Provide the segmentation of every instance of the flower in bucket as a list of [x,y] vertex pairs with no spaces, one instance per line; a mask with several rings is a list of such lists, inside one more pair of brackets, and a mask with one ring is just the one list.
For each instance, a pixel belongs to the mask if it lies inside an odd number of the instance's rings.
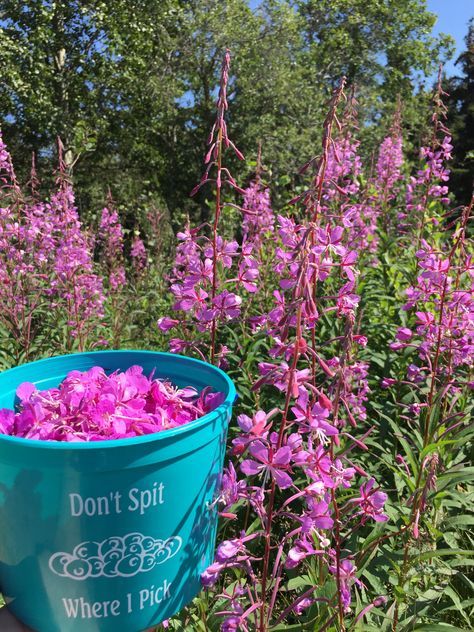
[[31,439],[78,442],[128,438],[149,434],[181,426],[197,419],[216,408],[224,400],[224,395],[207,388],[200,393],[192,387],[178,388],[168,381],[144,375],[142,366],[133,366],[123,372],[117,371],[108,376],[103,368],[96,366],[84,372],[71,371],[57,388],[39,391],[33,383],[25,382],[19,386],[16,393],[19,401],[16,411],[0,409],[0,433]]

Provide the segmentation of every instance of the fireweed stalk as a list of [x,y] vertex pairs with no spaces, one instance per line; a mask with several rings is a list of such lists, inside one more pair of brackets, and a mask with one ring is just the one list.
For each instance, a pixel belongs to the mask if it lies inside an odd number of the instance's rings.
[[450,133],[444,123],[447,116],[447,109],[442,99],[448,94],[442,90],[442,66],[439,67],[438,80],[433,99],[434,107],[432,117],[433,122],[431,139],[429,145],[421,148],[420,154],[425,161],[424,167],[417,172],[416,176],[411,176],[406,195],[406,208],[409,213],[408,217],[404,212],[399,215],[401,222],[400,227],[402,231],[406,230],[404,223],[405,218],[410,222],[410,216],[417,219],[417,246],[424,236],[427,221],[437,223],[437,219],[432,217],[428,218],[427,214],[429,207],[429,202],[434,199],[438,199],[440,203],[445,205],[449,203],[447,182],[449,178],[449,172],[444,163],[451,158],[452,145]]
[[132,241],[130,252],[130,256],[132,261],[132,266],[135,274],[138,279],[143,276],[146,268],[148,259],[145,245],[140,235],[139,231],[136,231],[134,237]]
[[[396,198],[398,192],[396,186],[402,178],[403,156],[403,141],[401,127],[401,105],[399,101],[393,120],[389,135],[385,137],[380,146],[377,158],[376,167],[376,173],[372,183],[373,193],[371,197],[371,203],[374,210],[375,217],[380,217],[383,229],[386,233],[391,227],[390,203]],[[399,213],[398,220],[403,220],[403,218]]]
[[[290,399],[300,394],[297,382],[297,367],[301,356],[307,346],[304,340],[304,330],[307,326],[307,316],[309,316],[313,356],[312,369],[314,384],[316,380],[314,362],[317,353],[314,334],[317,315],[316,297],[318,274],[318,253],[313,251],[317,239],[315,234],[327,170],[329,163],[329,147],[335,148],[331,143],[332,124],[337,121],[336,112],[339,101],[343,96],[344,79],[335,92],[331,101],[329,114],[325,122],[323,140],[323,155],[316,164],[316,173],[312,189],[305,194],[305,206],[309,215],[313,212],[313,221],[302,235],[301,244],[296,249],[296,261],[297,271],[292,280],[293,288],[289,312],[283,316],[278,325],[283,324],[281,320],[286,319],[284,332],[280,339],[280,355],[289,351],[292,357],[287,379],[288,383],[276,449],[278,451],[282,447],[289,422]],[[268,570],[271,548],[271,533],[275,499],[276,485],[275,478],[273,478],[268,502],[265,529],[265,550],[263,563],[260,620],[260,631],[264,632],[268,619],[266,615],[266,595]],[[343,619],[340,580],[340,546],[338,528],[338,510],[333,494],[331,494],[336,518],[336,571],[341,623]],[[295,339],[292,347],[285,337],[292,324],[295,319]],[[305,312],[305,322],[303,322],[303,308]],[[333,165],[339,161],[335,157]],[[309,267],[312,262],[314,270]],[[278,332],[272,331],[273,336]]]
[[[242,531],[219,545],[215,562],[203,575],[204,586],[214,585],[222,574],[234,569],[236,581],[216,597],[229,605],[220,613],[224,617],[221,630],[258,630],[263,632],[319,603],[327,608],[325,627],[338,617],[341,630],[351,602],[351,585],[360,583],[344,539],[356,525],[372,520],[386,521],[383,509],[386,497],[371,478],[349,499],[347,491],[357,472],[365,477],[365,472],[348,461],[347,455],[356,446],[365,447],[362,441],[354,440],[345,429],[346,417],[338,414],[339,406],[348,410],[349,382],[345,376],[346,362],[335,357],[323,358],[322,347],[314,334],[320,319],[333,317],[343,322],[342,353],[348,357],[354,338],[352,331],[358,299],[354,291],[356,279],[355,256],[342,243],[344,228],[328,222],[321,209],[332,129],[337,122],[337,107],[343,96],[344,80],[333,94],[324,127],[322,155],[308,163],[316,170],[311,187],[292,202],[303,201],[304,214],[301,222],[278,216],[278,245],[274,269],[281,289],[274,291],[275,306],[258,322],[273,342],[270,354],[277,363],[263,362],[259,364],[260,377],[254,385],[254,390],[266,389],[271,384],[284,398],[284,404],[269,411],[258,410],[251,416],[244,414],[237,417],[241,433],[233,441],[233,459],[224,473],[221,499],[222,515],[232,520],[242,504],[246,509],[245,530],[251,522],[251,532]],[[281,592],[293,570],[304,565],[315,578],[312,587],[299,594],[286,590],[282,601]],[[336,591],[330,598],[316,594],[332,576],[336,581]],[[346,501],[341,505],[336,497],[340,489]],[[316,286],[328,286],[330,292],[325,294]],[[238,479],[239,468],[246,478]],[[332,392],[333,401],[325,392]]]
[[[237,188],[234,180],[229,171],[222,164],[223,148],[232,147],[239,160],[244,158],[242,154],[228,137],[225,115],[228,108],[227,95],[227,88],[230,66],[230,51],[226,49],[221,70],[221,79],[217,104],[217,117],[208,140],[209,149],[205,159],[206,169],[203,177],[205,182],[209,180],[209,173],[212,166],[216,166],[215,191],[216,198],[215,205],[214,220],[212,230],[212,271],[211,302],[215,303],[218,287],[217,269],[218,259],[218,232],[219,222],[222,210],[221,195],[223,182]],[[217,315],[213,313],[211,324],[211,348],[210,355],[212,363],[215,359],[216,347],[216,337]]]
[[31,285],[28,273],[28,266],[26,245],[31,246],[29,234],[25,234],[23,226],[23,214],[25,203],[13,166],[11,157],[0,133],[0,199],[2,207],[0,211],[0,251],[2,255],[0,270],[0,294],[2,318],[3,323],[17,342],[17,350],[16,361],[20,360],[19,349],[23,346],[25,357],[28,358],[31,339],[32,318],[34,309],[39,303],[38,294]]
[[[188,225],[186,229],[178,233],[177,237],[180,242],[176,252],[175,264],[171,276],[171,291],[176,299],[173,309],[184,314],[184,318],[174,319],[165,316],[159,319],[158,326],[163,331],[168,331],[179,325],[186,338],[173,338],[170,342],[170,349],[175,352],[191,350],[205,359],[207,350],[195,340],[195,330],[201,333],[209,333],[209,351],[207,356],[211,362],[222,363],[227,350],[225,346],[217,350],[217,324],[236,319],[240,315],[242,299],[240,295],[223,288],[226,276],[238,255],[239,245],[235,240],[228,242],[219,233],[219,223],[224,205],[222,197],[224,186],[243,195],[244,191],[240,188],[223,162],[224,151],[230,147],[241,161],[244,157],[229,137],[225,117],[228,107],[227,94],[230,66],[230,51],[226,50],[222,64],[216,118],[208,139],[208,150],[204,159],[205,169],[200,181],[190,194],[195,195],[206,183],[214,183],[215,191],[214,215],[211,226],[203,225],[193,229]],[[240,285],[252,292],[254,276],[251,270],[255,266],[250,257],[243,261],[239,274]],[[226,205],[242,209],[232,203]],[[210,239],[206,233],[209,228],[211,233]]]
[[123,323],[124,300],[123,289],[127,283],[124,256],[124,235],[122,226],[110,190],[107,197],[107,206],[102,209],[98,234],[97,246],[100,260],[106,276],[108,303],[112,325],[112,344],[114,348],[119,348]]
[[242,313],[242,320],[257,328],[262,324],[263,320],[249,316],[262,303],[267,305],[270,298],[271,285],[261,281],[268,278],[273,261],[273,248],[267,245],[275,243],[275,214],[272,207],[269,188],[263,183],[261,175],[263,169],[261,161],[261,142],[258,149],[256,173],[254,178],[244,190],[244,198],[241,210],[242,214],[242,237],[236,282],[240,286],[244,288],[248,294]]
[[[403,308],[414,313],[416,318],[414,330],[404,326],[398,330],[396,340],[390,347],[395,350],[412,349],[418,360],[408,366],[404,384],[412,387],[416,394],[427,393],[421,400],[418,395],[405,413],[408,424],[418,430],[422,439],[413,494],[410,499],[411,512],[408,521],[409,528],[405,533],[403,562],[399,578],[399,587],[404,585],[409,567],[409,557],[414,541],[420,540],[425,514],[430,510],[428,497],[437,489],[437,478],[442,464],[441,449],[443,441],[455,441],[458,432],[463,430],[467,421],[466,413],[459,405],[459,400],[473,389],[471,372],[474,361],[474,276],[472,272],[472,253],[468,251],[466,231],[472,214],[473,202],[464,208],[451,241],[434,247],[423,239],[417,254],[419,273],[415,284],[406,290],[407,302]],[[399,602],[395,607],[392,630],[396,631],[399,618]],[[391,388],[396,380],[388,380],[385,385]],[[430,536],[427,528],[423,534],[425,539]]]
[[54,271],[51,287],[52,298],[58,301],[56,305],[60,310],[65,304],[67,316],[67,329],[66,349],[71,350],[76,340],[80,351],[84,350],[87,339],[92,330],[100,327],[104,314],[103,306],[105,301],[102,279],[94,272],[92,255],[94,244],[91,235],[82,228],[74,202],[74,194],[63,157],[63,145],[58,139],[58,157],[59,163],[56,181],[57,190],[51,199],[51,210],[54,215],[56,244]]

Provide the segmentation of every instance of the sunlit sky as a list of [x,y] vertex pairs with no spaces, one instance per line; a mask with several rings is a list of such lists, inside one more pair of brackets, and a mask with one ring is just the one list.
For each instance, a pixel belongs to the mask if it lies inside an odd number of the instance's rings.
[[456,40],[456,53],[453,59],[445,65],[445,69],[448,75],[459,73],[459,69],[454,66],[455,61],[459,55],[465,48],[464,39],[467,33],[469,19],[474,16],[474,2],[471,0],[428,0],[427,5],[429,10],[438,15],[438,20],[434,28],[434,33],[438,33],[442,32],[450,35]]

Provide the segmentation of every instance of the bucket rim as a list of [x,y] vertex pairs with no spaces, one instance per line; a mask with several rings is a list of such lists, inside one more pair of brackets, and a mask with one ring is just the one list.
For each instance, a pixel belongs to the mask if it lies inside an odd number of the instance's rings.
[[215,372],[223,378],[227,386],[228,391],[225,400],[217,407],[202,417],[178,427],[140,436],[121,439],[106,439],[97,441],[73,442],[31,439],[9,435],[0,434],[0,441],[24,448],[67,451],[99,450],[119,448],[125,448],[129,446],[146,444],[184,436],[190,434],[211,423],[217,418],[231,409],[237,397],[235,385],[228,375],[221,369],[207,362],[179,354],[151,350],[131,349],[119,349],[117,350],[100,350],[72,353],[52,356],[13,367],[4,371],[0,372],[0,384],[6,374],[10,375],[27,367],[53,363],[68,358],[82,357],[98,355],[132,355],[153,356],[170,358]]

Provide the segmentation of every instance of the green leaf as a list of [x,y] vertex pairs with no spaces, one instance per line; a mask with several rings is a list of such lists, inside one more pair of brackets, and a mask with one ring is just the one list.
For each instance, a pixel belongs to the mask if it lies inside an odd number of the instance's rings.
[[464,515],[457,515],[450,517],[444,521],[443,520],[443,525],[454,527],[465,526],[474,526],[474,515],[462,514]]
[[433,624],[426,624],[416,625],[412,630],[420,632],[469,632],[469,630],[448,624]]
[[287,584],[287,589],[292,590],[305,587],[315,585],[311,579],[308,575],[304,575],[296,577],[290,579]]
[[307,632],[308,629],[307,626],[303,626],[302,624],[289,625],[285,624],[281,624],[276,627],[272,627],[270,628],[272,632],[284,632],[288,631],[299,632]]
[[410,564],[420,561],[429,560],[429,559],[455,555],[456,557],[461,555],[469,557],[474,555],[473,551],[461,549],[439,549],[437,550],[427,551],[420,554],[414,556],[409,559]]

